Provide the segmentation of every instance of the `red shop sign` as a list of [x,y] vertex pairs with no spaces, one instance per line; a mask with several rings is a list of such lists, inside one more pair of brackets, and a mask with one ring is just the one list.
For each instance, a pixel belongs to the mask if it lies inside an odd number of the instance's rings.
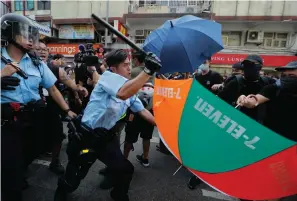
[[[247,54],[228,54],[218,53],[214,55],[213,55],[211,59],[211,63],[214,64],[227,65],[231,65],[238,62],[242,61],[249,55]],[[262,57],[264,64],[264,66],[276,67],[288,65],[287,64],[292,61],[297,60],[297,56],[293,56],[275,55],[259,55]]]

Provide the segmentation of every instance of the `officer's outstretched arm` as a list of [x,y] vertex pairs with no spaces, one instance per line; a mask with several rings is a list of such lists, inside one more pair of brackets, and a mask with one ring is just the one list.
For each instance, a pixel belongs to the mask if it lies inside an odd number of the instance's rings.
[[154,116],[146,109],[143,110],[137,113],[140,115],[140,116],[153,125],[156,126],[156,124]]
[[67,113],[67,115],[71,117],[72,118],[73,118],[77,115],[71,111],[70,111],[69,107],[65,101],[59,90],[57,89],[55,85],[53,85],[53,86],[47,89],[50,95],[54,100],[60,107],[61,109]]
[[116,95],[119,99],[125,100],[134,95],[138,92],[139,88],[140,90],[144,84],[148,81],[150,77],[154,75],[154,73],[159,71],[161,67],[161,63],[160,61],[154,54],[150,53],[146,56],[145,63],[145,67],[143,72],[141,72],[138,76],[131,80],[125,83],[119,90]]
[[150,78],[151,76],[144,72],[141,72],[138,76],[131,80],[127,82],[121,87],[117,93],[117,98],[124,100],[125,100],[136,94],[142,87]]

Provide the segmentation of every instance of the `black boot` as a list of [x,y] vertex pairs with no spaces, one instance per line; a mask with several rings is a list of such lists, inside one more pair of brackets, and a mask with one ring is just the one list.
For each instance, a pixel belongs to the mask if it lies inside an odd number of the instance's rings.
[[52,162],[50,163],[49,168],[52,172],[58,175],[60,175],[64,174],[65,170],[65,169],[62,165],[60,161],[61,160],[56,160],[58,161]]
[[200,183],[202,183],[200,179],[198,177],[194,176],[192,176],[189,181],[188,184],[187,183],[189,189],[193,190],[197,188]]
[[59,185],[55,192],[54,199],[54,201],[66,201],[67,199],[67,195],[68,193],[61,187]]
[[106,176],[108,173],[108,168],[106,167],[104,168],[100,170],[99,169],[99,174],[102,175]]
[[104,176],[104,179],[101,181],[100,186],[101,189],[106,190],[111,189],[113,186],[113,182],[111,177],[109,176]]
[[129,201],[129,198],[127,194],[122,194],[122,195],[113,190],[110,192],[110,194],[111,198],[115,201]]

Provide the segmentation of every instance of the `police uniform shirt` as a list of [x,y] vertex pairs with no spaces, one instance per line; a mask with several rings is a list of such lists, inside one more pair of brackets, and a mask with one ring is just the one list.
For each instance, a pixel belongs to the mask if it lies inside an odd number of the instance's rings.
[[[20,103],[25,104],[32,101],[36,101],[41,99],[39,92],[39,87],[40,85],[47,89],[53,86],[57,80],[51,71],[44,62],[40,62],[39,67],[34,66],[31,59],[28,54],[25,54],[18,64],[19,68],[21,68],[28,75],[28,79],[23,78],[16,73],[12,75],[20,79],[20,85],[14,90],[1,90],[1,104],[5,103],[16,102]],[[7,59],[13,61],[9,56],[6,50],[6,48],[2,48],[2,55]],[[1,60],[1,70],[6,66]]]
[[144,110],[144,107],[140,100],[135,96],[130,97],[126,100],[123,100],[116,98],[116,94],[128,79],[125,78],[117,74],[107,71],[105,71],[100,78],[91,95],[90,100],[86,108],[82,119],[82,123],[93,129],[100,128],[111,129],[126,111],[128,107],[134,112],[136,113]]

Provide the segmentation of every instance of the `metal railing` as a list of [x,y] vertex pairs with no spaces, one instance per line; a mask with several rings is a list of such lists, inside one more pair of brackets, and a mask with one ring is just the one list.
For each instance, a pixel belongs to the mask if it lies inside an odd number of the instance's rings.
[[1,1],[0,8],[0,17],[1,17],[6,14],[11,12],[11,8],[10,1],[4,1],[6,2]]

